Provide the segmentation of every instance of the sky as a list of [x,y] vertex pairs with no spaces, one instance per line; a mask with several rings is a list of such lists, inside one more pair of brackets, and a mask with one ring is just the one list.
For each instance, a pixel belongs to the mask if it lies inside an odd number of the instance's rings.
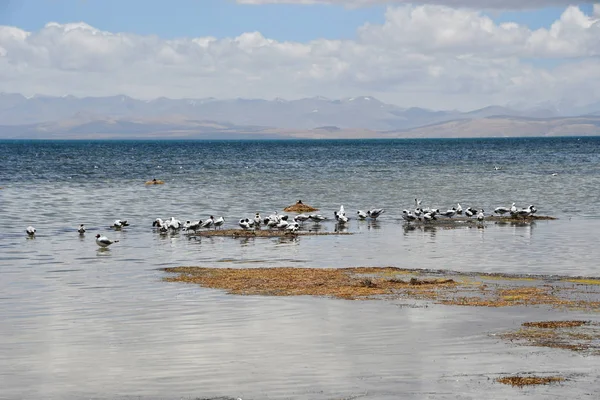
[[0,0],[0,92],[49,95],[102,96],[122,94],[141,99],[163,98],[297,98],[323,96],[334,99],[359,96],[371,96],[400,106],[466,110],[492,105],[529,106],[566,103],[583,105],[600,101],[600,4],[587,3],[573,4],[563,0],[422,0],[410,2],[401,0],[88,0]]

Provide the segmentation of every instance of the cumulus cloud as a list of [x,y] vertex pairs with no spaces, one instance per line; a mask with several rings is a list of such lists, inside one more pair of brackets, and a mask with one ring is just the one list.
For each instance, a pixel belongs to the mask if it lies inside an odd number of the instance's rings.
[[[574,3],[569,0],[530,0],[526,1],[516,0],[236,0],[237,3],[242,4],[260,5],[265,4],[293,4],[304,5],[327,4],[341,5],[345,7],[352,8],[380,5],[393,5],[412,4],[416,5],[427,4],[480,9],[522,10],[527,9],[534,9],[555,6],[568,6]],[[586,0],[576,2],[580,4],[593,3],[595,1]]]
[[267,38],[258,32],[247,32],[235,38],[200,37],[166,40],[159,37],[101,31],[84,23],[64,24],[50,23],[38,31],[30,32],[14,27],[0,26],[0,91],[9,92],[87,96],[123,94],[145,99],[160,97],[272,98],[276,97],[293,98],[322,95],[334,98],[361,95],[372,95],[400,105],[463,109],[515,101],[532,103],[551,100],[591,102],[600,91],[600,7],[595,7],[594,15],[589,16],[571,5],[550,28],[534,30],[514,23],[497,24],[480,12],[434,5],[408,6],[387,8],[384,24],[366,24],[359,29],[355,40],[316,40],[304,43],[279,41]]

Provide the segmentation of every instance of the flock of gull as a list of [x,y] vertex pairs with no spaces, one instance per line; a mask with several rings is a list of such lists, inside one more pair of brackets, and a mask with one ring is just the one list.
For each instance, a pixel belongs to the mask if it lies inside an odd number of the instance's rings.
[[[263,218],[258,212],[251,218],[243,218],[238,221],[238,226],[244,230],[254,230],[259,229],[263,226],[268,229],[275,229],[291,233],[295,233],[308,221],[318,224],[329,219],[321,214],[299,214],[293,217],[279,214],[276,210],[273,214]],[[421,207],[421,200],[415,199],[415,210],[404,209],[402,213],[402,219],[408,223],[416,221],[427,223],[437,220],[439,216],[450,219],[456,215],[463,215],[469,218],[476,218],[479,222],[485,219],[484,209],[477,210],[470,207],[463,209],[460,203],[444,212],[436,208],[426,207]],[[151,225],[161,234],[174,233],[180,231],[188,233],[195,233],[199,230],[206,229],[220,229],[226,221],[223,216],[216,218],[212,215],[208,219],[194,221],[188,220],[184,223],[174,217],[166,219],[156,218]],[[517,208],[513,202],[511,207],[498,207],[494,210],[494,214],[502,216],[509,213],[513,217],[529,217],[536,213],[537,209],[532,205],[525,208]],[[357,220],[377,220],[386,210],[382,208],[375,208],[367,211],[357,210],[356,215]],[[340,227],[346,225],[351,219],[346,213],[343,204],[339,210],[333,212],[336,223]],[[120,240],[112,240],[102,234],[96,234],[95,239],[98,246],[105,248]],[[110,227],[119,230],[130,225],[127,220],[116,219]],[[32,226],[27,226],[26,231],[29,237],[35,237],[36,229]],[[77,230],[80,235],[85,235],[86,229],[82,223]]]
[[[456,215],[463,215],[463,209],[459,202],[457,206],[442,212],[438,209],[429,207],[425,208],[421,208],[421,200],[415,198],[415,207],[414,211],[404,209],[402,213],[402,218],[407,222],[419,221],[430,222],[437,219],[437,216],[442,216],[450,219]],[[515,218],[518,217],[526,218],[534,215],[537,211],[534,205],[530,205],[526,208],[520,208],[516,207],[516,203],[513,202],[510,208],[501,206],[494,209],[494,214],[502,216],[509,213],[511,217]],[[477,210],[471,207],[467,207],[464,211],[464,215],[468,218],[474,217],[479,221],[483,221],[485,218],[485,214],[483,209]]]

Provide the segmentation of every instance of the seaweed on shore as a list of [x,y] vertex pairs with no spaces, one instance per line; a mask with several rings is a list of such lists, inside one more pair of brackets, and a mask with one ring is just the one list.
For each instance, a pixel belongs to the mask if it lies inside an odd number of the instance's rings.
[[499,274],[490,275],[488,280],[485,274],[461,274],[453,272],[414,270],[386,267],[320,268],[228,268],[176,267],[163,270],[177,275],[164,278],[168,281],[195,283],[205,287],[225,290],[230,294],[281,296],[308,295],[350,299],[373,299],[377,298],[423,300],[445,305],[481,307],[545,306],[555,308],[580,309],[591,311],[600,311],[600,301],[594,301],[600,297],[600,292],[584,292],[555,277],[553,283],[541,277],[522,279],[506,275],[504,280]]

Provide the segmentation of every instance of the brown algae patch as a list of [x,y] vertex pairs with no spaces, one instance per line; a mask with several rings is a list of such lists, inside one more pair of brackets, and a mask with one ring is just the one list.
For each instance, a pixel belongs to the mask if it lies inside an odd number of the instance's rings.
[[301,231],[293,232],[282,230],[272,230],[266,229],[262,230],[258,229],[254,230],[234,229],[212,229],[214,230],[199,231],[194,234],[196,236],[217,236],[237,238],[238,237],[285,237],[308,236],[344,235],[351,235],[354,233],[343,231],[330,232],[310,231]]
[[400,279],[387,279],[376,276],[383,269],[367,268],[321,269],[313,268],[253,268],[243,269],[221,268],[181,267],[165,268],[164,271],[178,274],[177,276],[164,278],[168,281],[194,283],[206,287],[226,290],[228,293],[242,295],[291,296],[307,295],[332,297],[346,299],[365,299],[381,296],[392,295],[396,292],[403,290],[411,294],[415,298],[421,295],[427,298],[431,297],[431,293],[440,288],[457,286],[456,282],[451,279],[423,279],[413,278],[404,280]]
[[521,329],[511,332],[505,333],[498,335],[503,339],[516,344],[540,347],[557,348],[580,352],[585,352],[593,354],[600,354],[600,329],[599,324],[590,321],[572,320],[564,321],[552,321],[530,322],[523,323]]
[[569,279],[565,279],[566,282],[569,282],[584,285],[600,285],[600,279],[584,279],[573,278]]
[[166,280],[200,284],[205,287],[221,289],[233,294],[282,296],[306,295],[323,296],[350,299],[368,299],[377,298],[423,300],[445,305],[481,307],[548,306],[552,308],[573,309],[589,311],[600,311],[600,291],[590,291],[587,285],[584,292],[556,277],[529,277],[520,281],[516,276],[506,276],[511,279],[502,280],[499,274],[461,273],[450,271],[414,270],[391,267],[363,267],[328,269],[320,268],[224,268],[179,267],[163,269],[178,276],[166,277]]
[[302,200],[298,200],[295,204],[287,207],[283,209],[283,211],[288,212],[295,212],[299,213],[310,212],[318,211],[319,209],[308,205],[303,203]]
[[510,376],[498,378],[496,380],[497,382],[513,386],[521,387],[533,385],[546,385],[552,383],[562,382],[565,381],[565,378],[560,376],[544,376],[546,377],[538,376],[518,376]]

